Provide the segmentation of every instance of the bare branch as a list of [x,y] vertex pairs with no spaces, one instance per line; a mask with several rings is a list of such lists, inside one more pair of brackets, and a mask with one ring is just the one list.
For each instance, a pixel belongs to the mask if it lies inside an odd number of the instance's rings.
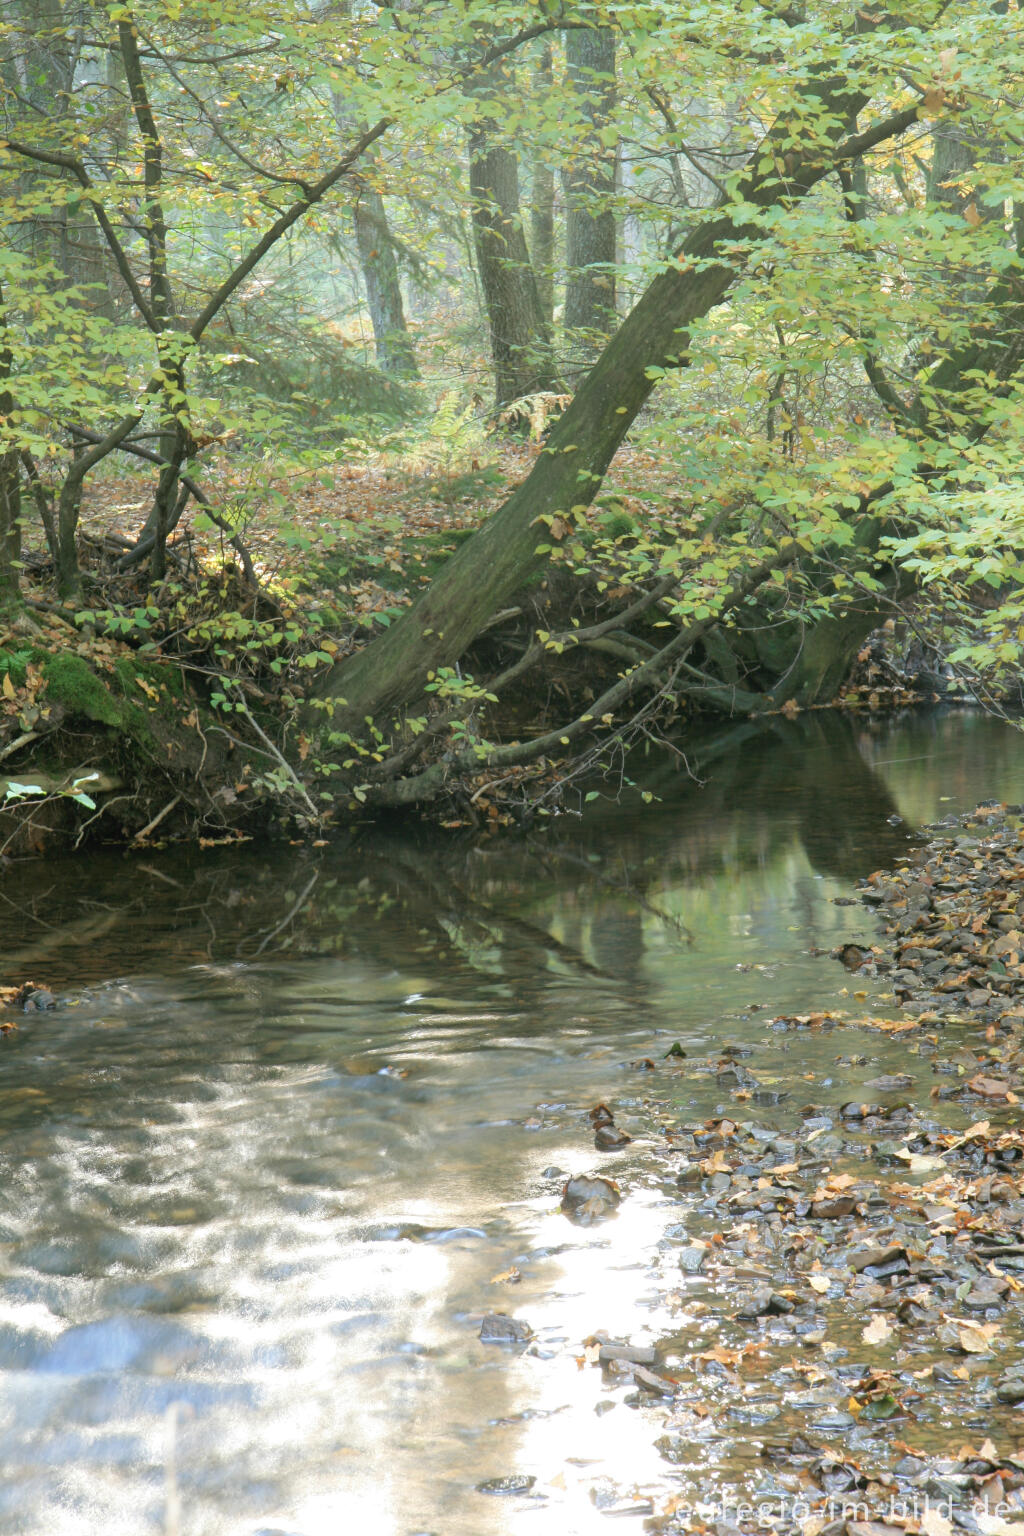
[[717,612],[687,626],[649,660],[629,671],[600,696],[586,713],[560,727],[527,742],[494,747],[481,756],[472,750],[459,753],[429,767],[415,777],[392,783],[365,787],[366,802],[375,805],[400,805],[416,803],[439,794],[448,778],[490,771],[532,761],[551,752],[560,753],[575,740],[593,732],[597,720],[616,711],[643,687],[656,681],[669,664],[684,659],[686,654],[725,614],[741,604],[776,571],[794,564],[805,552],[795,541],[746,573],[725,596]]
[[305,188],[302,196],[278,217],[211,297],[190,328],[189,334],[197,342],[231,296],[279,239],[334,187],[359,159],[368,147],[384,134],[396,119],[385,117],[361,135],[353,146],[319,181]]

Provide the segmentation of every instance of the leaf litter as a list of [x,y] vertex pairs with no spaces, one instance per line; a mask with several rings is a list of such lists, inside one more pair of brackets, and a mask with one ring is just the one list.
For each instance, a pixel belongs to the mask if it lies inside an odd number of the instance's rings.
[[[835,1102],[785,1106],[783,1094],[768,1099],[786,1127],[749,1116],[767,1079],[737,1063],[739,1050],[696,1062],[678,1046],[623,1065],[648,1074],[648,1134],[634,1142],[627,1171],[633,1179],[657,1183],[683,1216],[663,1272],[680,1329],[648,1345],[591,1334],[577,1360],[581,1369],[599,1369],[624,1403],[661,1420],[656,1445],[682,1492],[630,1500],[609,1494],[607,1513],[643,1514],[646,1532],[758,1532],[812,1536],[1005,1536],[1024,1530],[1024,1128],[1017,1106],[1024,1072],[1024,843],[1016,807],[984,806],[898,871],[870,877],[860,895],[885,928],[880,942],[857,947],[856,967],[889,980],[900,1013],[891,1019],[822,1013],[769,1021],[769,1031],[861,1029],[911,1042],[937,1081],[923,1101],[911,1073],[887,1073],[866,1082],[878,1099],[842,1101],[843,1071],[835,1072]],[[595,1176],[568,1181],[561,1210],[576,1222],[605,1221],[630,1192],[621,1161],[616,1184]],[[733,1097],[737,1113],[688,1122],[678,1116],[679,1085],[703,1073]],[[591,1132],[615,1130],[615,1108],[603,1102],[588,1113]],[[836,1058],[839,1066],[868,1063],[859,1055]],[[851,969],[850,945],[834,956]]]

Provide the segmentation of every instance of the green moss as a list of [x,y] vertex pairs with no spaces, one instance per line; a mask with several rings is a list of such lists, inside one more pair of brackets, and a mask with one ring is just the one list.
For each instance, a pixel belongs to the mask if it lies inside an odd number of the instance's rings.
[[[45,657],[41,669],[50,697],[60,703],[70,712],[111,728],[132,739],[139,747],[148,752],[155,751],[155,743],[145,710],[127,699],[119,699],[92,670],[82,657],[71,653]],[[126,664],[134,681],[135,670],[131,658],[124,657],[115,664],[119,682],[124,689],[122,665]]]
[[115,674],[126,699],[134,701],[147,713],[153,704],[169,719],[176,720],[181,712],[179,707],[186,697],[180,671],[165,664],[147,662],[134,655],[125,654],[116,658],[113,665]]
[[634,534],[636,530],[634,519],[624,508],[616,506],[610,506],[600,512],[596,520],[599,528],[605,537],[613,540]]
[[124,712],[112,695],[84,660],[75,654],[49,655],[41,666],[49,694],[71,712],[120,730],[125,727]]

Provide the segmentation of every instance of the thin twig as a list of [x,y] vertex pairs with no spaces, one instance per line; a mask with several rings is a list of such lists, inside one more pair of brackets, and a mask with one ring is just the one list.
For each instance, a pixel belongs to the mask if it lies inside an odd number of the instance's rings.
[[243,700],[236,703],[236,707],[245,717],[270,754],[279,764],[308,808],[314,820],[319,821],[321,816],[292,767],[259,725]]
[[134,836],[133,843],[138,843],[145,839],[176,807],[181,801],[183,797],[181,793],[177,793],[149,823]]

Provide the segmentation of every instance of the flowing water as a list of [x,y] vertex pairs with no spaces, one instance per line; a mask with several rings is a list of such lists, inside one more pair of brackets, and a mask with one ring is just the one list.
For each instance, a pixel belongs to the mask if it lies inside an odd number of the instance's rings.
[[[40,1536],[335,1536],[481,1536],[517,1530],[566,1536],[607,1530],[607,1515],[681,1486],[654,1446],[662,1414],[581,1361],[595,1330],[639,1343],[687,1331],[686,1299],[679,1294],[677,1203],[652,1158],[646,1099],[667,1096],[681,1121],[722,1112],[722,1091],[709,1076],[665,1080],[638,1064],[678,1042],[697,1061],[739,1041],[787,1100],[742,1112],[784,1132],[807,1099],[837,1105],[869,1075],[908,1066],[901,1046],[873,1037],[864,1067],[836,1069],[837,1037],[772,1034],[773,1016],[851,1006],[853,980],[820,950],[873,934],[871,915],[848,899],[857,879],[907,853],[919,825],[988,798],[1024,801],[1024,747],[1014,730],[986,718],[936,714],[876,725],[817,715],[759,730],[744,725],[689,757],[702,788],[677,764],[651,765],[652,805],[625,802],[482,842],[369,832],[330,846],[111,854],[5,870],[0,887],[2,981],[47,984],[62,1006],[22,1017],[0,1049],[0,1532]],[[594,1171],[618,1179],[625,1195],[616,1219],[580,1228],[558,1209],[565,1177]],[[586,1111],[603,1099],[637,1140],[619,1153],[596,1152]],[[525,1348],[481,1343],[480,1316],[509,1312],[534,1330]],[[696,1446],[688,1479],[712,1478],[728,1446]],[[536,1479],[525,1493],[501,1497],[478,1486],[510,1476]]]

